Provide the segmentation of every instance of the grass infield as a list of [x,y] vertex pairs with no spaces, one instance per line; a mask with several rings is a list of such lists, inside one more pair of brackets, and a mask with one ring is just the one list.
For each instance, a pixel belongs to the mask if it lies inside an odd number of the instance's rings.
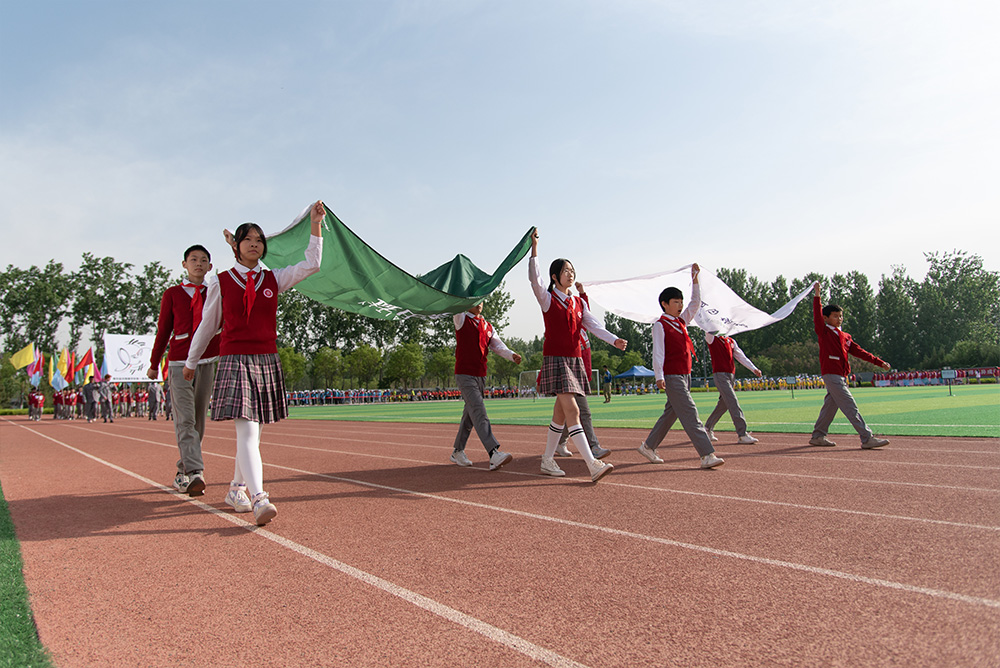
[[[852,392],[869,427],[878,434],[908,436],[1000,437],[1000,384],[955,386],[950,396],[948,387],[854,388]],[[815,389],[790,391],[741,392],[737,395],[751,431],[810,434],[826,392]],[[462,401],[442,401],[368,405],[290,407],[290,418],[385,422],[458,423],[462,413]],[[633,427],[648,430],[663,411],[664,395],[654,395],[615,397],[606,405],[600,395],[590,396],[594,427]],[[553,398],[486,400],[491,423],[519,425],[547,425],[551,418]],[[718,393],[697,392],[693,396],[704,421],[718,402]],[[830,429],[831,434],[854,434],[854,428],[839,412]],[[734,430],[727,414],[715,428],[721,432]]]
[[23,566],[19,545],[2,491],[0,486],[0,668],[50,668],[52,664],[39,640],[28,601],[28,594],[23,579],[22,570]]

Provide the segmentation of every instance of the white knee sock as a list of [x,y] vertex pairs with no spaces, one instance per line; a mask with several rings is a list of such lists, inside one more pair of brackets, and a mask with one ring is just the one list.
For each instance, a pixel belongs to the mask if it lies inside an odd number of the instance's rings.
[[248,491],[251,497],[263,491],[262,470],[262,461],[259,449],[260,431],[260,424],[241,418],[236,418],[235,423],[237,438],[237,473],[243,476],[247,485]]
[[589,442],[581,425],[577,424],[569,428],[569,438],[573,441],[586,463],[591,464],[595,459],[590,448]]
[[549,428],[545,452],[543,457],[547,459],[553,459],[564,425],[561,425],[551,422]]

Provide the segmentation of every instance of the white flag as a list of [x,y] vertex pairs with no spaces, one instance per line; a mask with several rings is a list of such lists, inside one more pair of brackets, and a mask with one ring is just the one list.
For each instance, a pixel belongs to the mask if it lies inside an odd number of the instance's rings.
[[[672,271],[622,280],[583,283],[590,300],[610,312],[627,319],[643,323],[653,323],[663,314],[658,301],[658,296],[663,289],[671,286],[679,288],[685,295],[685,307],[692,293],[691,264]],[[693,323],[706,332],[728,336],[761,328],[779,321],[790,315],[798,303],[814,290],[811,284],[770,316],[747,303],[716,276],[702,267],[698,275],[701,295],[701,304]]]
[[107,364],[107,371],[113,382],[151,382],[146,373],[150,363],[151,351],[155,339],[155,335],[129,335],[105,333],[104,337],[105,351],[105,360]]

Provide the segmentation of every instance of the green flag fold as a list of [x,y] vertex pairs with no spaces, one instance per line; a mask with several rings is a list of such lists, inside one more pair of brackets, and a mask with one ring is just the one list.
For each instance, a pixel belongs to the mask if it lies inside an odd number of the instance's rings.
[[[461,253],[452,260],[423,275],[411,275],[385,258],[362,240],[327,207],[323,235],[323,251],[320,271],[296,285],[295,289],[313,300],[346,311],[384,320],[402,320],[412,317],[430,318],[463,312],[480,302],[498,287],[506,275],[530,250],[532,228],[524,235],[492,274],[487,274]],[[285,230],[267,238],[267,253],[265,264],[273,270],[301,262],[312,231],[308,210]]]

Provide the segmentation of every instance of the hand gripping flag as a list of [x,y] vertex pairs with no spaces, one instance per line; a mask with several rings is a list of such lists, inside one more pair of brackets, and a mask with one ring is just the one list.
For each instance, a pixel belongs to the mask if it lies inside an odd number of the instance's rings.
[[[522,237],[493,274],[487,274],[462,255],[421,276],[411,275],[389,261],[364,242],[327,207],[324,222],[324,245],[320,271],[296,285],[295,289],[314,300],[342,310],[384,320],[404,320],[411,317],[431,317],[464,312],[484,299],[497,288],[507,274],[530,250],[532,228]],[[301,262],[311,233],[310,217],[308,208],[287,229],[267,238],[268,249],[265,264],[272,269],[284,267]]]
[[[719,335],[730,336],[764,327],[779,321],[790,315],[798,303],[813,291],[812,284],[772,314],[768,314],[748,304],[714,274],[702,268],[698,274],[700,288],[701,304],[693,323],[704,331]],[[691,264],[673,271],[621,280],[584,283],[587,294],[592,302],[598,304],[607,311],[636,322],[653,323],[663,314],[657,300],[658,296],[664,288],[671,286],[681,289],[687,302],[692,292]]]

